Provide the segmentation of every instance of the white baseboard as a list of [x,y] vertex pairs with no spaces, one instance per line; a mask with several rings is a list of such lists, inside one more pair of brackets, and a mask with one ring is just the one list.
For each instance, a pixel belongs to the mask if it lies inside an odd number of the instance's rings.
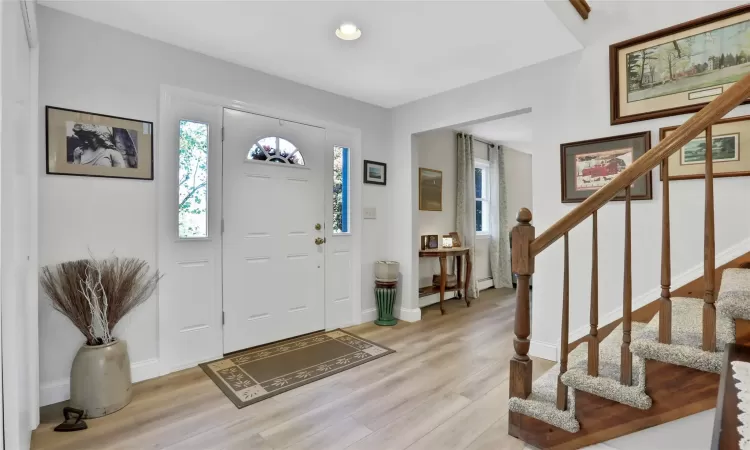
[[[41,384],[39,397],[41,406],[49,405],[70,399],[70,382],[69,377],[55,381]],[[131,378],[133,383],[157,377],[160,375],[159,370],[159,361],[156,357],[147,360],[136,362],[131,364]]]
[[558,361],[558,344],[553,343],[549,343],[531,339],[530,344],[529,352],[529,356],[543,359],[556,362]]
[[[433,304],[439,303],[439,294],[433,294],[418,298],[418,303],[419,309]],[[494,283],[491,277],[484,279],[478,280],[478,286],[479,292],[494,287]],[[445,293],[445,300],[456,298],[455,291],[450,291]]]
[[494,287],[494,281],[490,278],[485,278],[487,279],[478,280],[478,287],[479,291],[482,291]]
[[[750,239],[746,239],[735,245],[715,255],[716,267],[723,265],[737,258],[750,251]],[[672,278],[672,285],[673,289],[684,285],[702,276],[704,271],[703,264],[701,263],[682,273]],[[661,294],[661,287],[658,286],[637,297],[632,300],[632,311],[644,306],[659,298]],[[599,317],[599,328],[622,318],[623,312],[621,306]],[[569,342],[577,340],[590,333],[590,325],[587,324],[572,331],[569,335]],[[557,340],[557,346],[559,347],[561,341]]]
[[398,312],[398,319],[408,322],[415,322],[421,320],[421,308],[410,309],[402,308]]
[[362,310],[361,317],[361,323],[371,322],[377,319],[378,315],[377,310],[377,308],[370,308],[368,309]]
[[[439,293],[433,294],[418,298],[418,307],[421,308],[434,304],[439,303]],[[445,292],[445,300],[449,300],[455,298],[456,298],[455,291]]]

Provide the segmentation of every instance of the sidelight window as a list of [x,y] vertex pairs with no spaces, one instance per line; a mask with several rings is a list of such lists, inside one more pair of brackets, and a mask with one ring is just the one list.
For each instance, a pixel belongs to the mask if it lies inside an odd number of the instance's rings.
[[203,238],[208,237],[207,191],[208,171],[209,129],[208,124],[186,120],[181,120],[179,125],[178,188],[178,235],[180,239]]
[[350,224],[350,192],[349,187],[350,169],[349,148],[335,146],[333,150],[333,234],[348,233]]

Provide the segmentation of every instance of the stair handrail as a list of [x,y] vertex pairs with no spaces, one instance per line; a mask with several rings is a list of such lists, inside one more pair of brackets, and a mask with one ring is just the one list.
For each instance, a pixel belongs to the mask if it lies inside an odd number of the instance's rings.
[[530,247],[531,257],[536,256],[583,221],[642,176],[650,171],[733,109],[747,100],[750,96],[750,75],[746,75],[693,116],[665,138],[657,145],[640,157],[631,165],[607,184],[597,191],[532,241]]
[[[632,357],[630,349],[631,333],[632,294],[630,220],[630,188],[636,180],[661,164],[663,199],[662,292],[660,302],[659,343],[669,344],[671,340],[671,321],[670,280],[668,158],[701,133],[706,132],[706,173],[704,267],[706,288],[704,295],[702,346],[703,351],[715,351],[716,343],[715,295],[713,291],[715,263],[713,180],[711,126],[750,97],[750,75],[746,75],[667,136],[660,143],[640,157],[630,166],[536,238],[531,211],[522,207],[517,216],[518,224],[513,228],[511,256],[512,269],[517,281],[515,321],[513,342],[515,353],[510,362],[510,396],[525,399],[531,394],[532,362],[528,355],[530,344],[530,279],[534,272],[535,257],[561,237],[565,237],[565,249],[561,349],[567,354],[568,328],[568,233],[585,219],[593,216],[593,248],[596,249],[596,211],[621,192],[625,191],[625,258],[623,288],[623,334],[621,352],[621,383],[629,386],[632,382]],[[595,250],[592,256],[591,334],[588,341],[597,341],[598,314],[597,297],[598,286],[596,264],[597,255]],[[557,408],[567,410],[566,391],[562,378],[567,368],[567,355],[561,356],[557,387]],[[509,416],[511,431],[518,428],[519,414],[511,412]],[[595,377],[597,371],[589,367],[588,373]],[[598,352],[598,344],[592,350]]]

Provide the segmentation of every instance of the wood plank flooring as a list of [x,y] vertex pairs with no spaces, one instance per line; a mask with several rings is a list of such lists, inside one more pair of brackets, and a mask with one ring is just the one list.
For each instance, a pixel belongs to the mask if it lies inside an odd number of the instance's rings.
[[[62,403],[42,408],[42,424],[32,435],[33,450],[132,449],[251,449],[338,450],[498,449],[521,450],[525,444],[507,434],[508,362],[513,354],[512,342],[515,299],[513,290],[490,290],[483,292],[469,309],[462,300],[446,301],[447,315],[441,316],[437,305],[423,309],[423,321],[411,324],[401,322],[393,328],[364,324],[347,330],[397,351],[393,354],[238,410],[198,367],[136,384],[132,403],[121,411],[106,417],[88,421],[89,430],[71,433],[56,433],[51,430],[61,421]],[[534,375],[538,376],[552,366],[552,361],[535,360]]]

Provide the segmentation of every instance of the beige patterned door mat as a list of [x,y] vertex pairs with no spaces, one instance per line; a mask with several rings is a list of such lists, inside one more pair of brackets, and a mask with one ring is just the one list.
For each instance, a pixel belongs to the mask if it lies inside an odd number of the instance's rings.
[[200,364],[203,370],[239,409],[281,393],[346,370],[394,352],[394,351],[340,330],[310,335],[233,354],[217,361]]

